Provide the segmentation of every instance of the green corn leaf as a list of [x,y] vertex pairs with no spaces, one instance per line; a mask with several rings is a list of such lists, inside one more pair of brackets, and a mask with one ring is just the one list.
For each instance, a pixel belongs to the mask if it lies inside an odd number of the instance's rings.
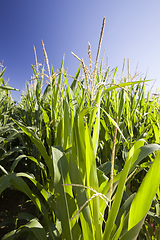
[[105,164],[101,164],[99,168],[106,176],[110,173],[111,169],[111,162],[110,161],[108,162],[103,163]]
[[155,138],[155,142],[158,143],[160,143],[160,132],[159,127],[155,124],[152,125],[153,129]]
[[[152,153],[160,149],[160,145],[156,144],[150,144],[140,147],[140,144],[139,146],[141,149],[140,155],[139,153],[139,149],[135,149],[133,159],[131,166],[130,172],[131,172],[135,169],[136,165],[138,165],[140,162],[142,160],[147,156]],[[141,142],[143,145],[143,140]],[[139,140],[137,143],[140,142]],[[136,156],[137,154],[137,158]]]
[[75,91],[75,89],[80,72],[81,66],[80,64],[78,68],[78,69],[75,75],[72,83],[70,88],[71,88],[74,93]]
[[93,107],[92,111],[91,112],[89,120],[89,128],[91,132],[92,129],[94,124],[98,109],[99,106],[100,108],[101,98],[101,94],[103,89],[102,89],[100,90],[99,90],[97,94],[95,99],[94,104],[96,104],[96,107]]
[[62,225],[63,233],[64,237],[69,240],[73,240],[73,238],[69,221],[70,219],[69,209],[67,199],[67,195],[65,191],[68,187],[68,192],[71,192],[71,189],[67,186],[64,188],[63,184],[66,182],[69,183],[71,182],[66,181],[68,178],[68,162],[64,154],[63,148],[59,146],[57,147],[52,147],[52,153],[54,168],[54,176],[55,192],[57,207],[56,211],[58,212],[58,217],[60,220]]
[[137,81],[133,82],[135,81],[131,82],[126,82],[114,85],[114,86],[108,88],[103,91],[102,96],[106,94],[108,92],[112,90],[117,88],[122,87],[133,85],[140,83],[151,81],[153,80],[146,80],[144,81]]
[[95,157],[96,157],[98,146],[99,138],[100,124],[100,108],[98,108],[98,110],[94,126],[93,127],[93,135],[92,140],[93,146]]
[[[98,181],[96,165],[95,157],[92,140],[90,135],[88,126],[84,124],[84,117],[87,112],[93,109],[94,108],[87,108],[80,112],[79,119],[79,134],[82,147],[83,146],[81,154],[85,157],[86,175],[86,181],[87,187],[90,187],[97,191],[98,191]],[[101,239],[102,235],[101,228],[101,223],[102,217],[100,216],[100,212],[99,197],[97,196],[90,201],[92,215],[93,217],[93,229],[94,238],[97,239]],[[88,191],[88,196],[89,198],[93,196],[93,192],[89,190]]]
[[27,178],[31,181],[32,181],[35,186],[39,191],[47,202],[49,202],[49,197],[51,197],[51,194],[46,191],[43,185],[42,185],[36,180],[35,179],[33,175],[30,175],[26,173],[17,173],[16,176],[19,177],[23,177]]
[[[27,177],[26,176],[28,175],[24,173],[16,173],[18,174],[13,173],[11,174],[10,175],[10,183],[18,190],[26,194],[32,201],[37,207],[42,214],[47,224],[49,222],[48,215],[48,211],[45,205],[41,202],[40,198],[39,198],[34,194],[26,183],[22,178],[21,176]],[[41,192],[42,194],[43,192],[43,188]],[[34,182],[33,179],[32,181]]]
[[3,166],[0,165],[0,169],[2,170],[4,174],[8,175],[8,173]]
[[63,72],[63,74],[66,84],[67,88],[68,98],[70,106],[70,111],[71,109],[70,113],[71,117],[70,115],[71,121],[71,127],[73,125],[74,117],[74,110],[75,108],[73,104],[75,102],[74,95],[73,93],[72,95],[72,91],[70,87],[69,86],[68,82],[64,68],[62,68]]
[[[148,215],[157,223],[160,224],[160,220],[159,215],[156,215],[158,214],[151,212],[153,211],[148,211]],[[159,203],[158,202],[158,204],[159,204]]]
[[18,214],[18,219],[24,219],[28,221],[29,221],[35,218],[35,216],[29,213],[23,212],[22,212]]
[[114,74],[113,72],[113,77],[112,80],[114,84],[115,82],[115,77],[118,70],[118,65],[115,69]]
[[58,105],[59,89],[60,91],[59,86],[61,85],[62,73],[61,68],[62,70],[63,63],[63,59],[62,62],[60,70],[58,76],[58,83],[56,83],[56,79],[55,74],[52,66],[52,77],[53,75],[51,83],[48,86],[50,87],[44,92],[44,96],[43,98],[47,96],[47,93],[49,93],[51,100],[51,121],[53,121],[57,120],[58,114]]
[[38,80],[38,76],[35,68],[32,64],[32,69],[36,78],[36,80]]
[[[96,164],[93,147],[92,142],[90,137],[88,128],[86,127],[85,139],[86,143],[86,171],[87,177],[86,175],[87,181],[87,186],[92,187],[93,189],[98,191],[98,178],[97,173]],[[100,197],[96,196],[90,202],[92,210],[93,222],[94,229],[95,239],[101,239],[102,237],[102,232],[101,227],[102,217],[100,214],[100,207],[99,198]],[[88,195],[91,197],[94,194],[92,193]]]
[[127,160],[121,174],[118,186],[116,193],[115,198],[114,200],[106,223],[105,228],[103,239],[105,240],[109,240],[114,224],[116,218],[118,213],[122,197],[124,189],[125,184],[129,170],[131,162],[131,161]]
[[73,132],[72,137],[73,137],[72,144],[72,155],[76,163],[78,168],[81,173],[82,181],[84,181],[85,176],[86,172],[85,159],[85,155],[81,153],[84,152],[84,147],[83,140],[82,142],[80,137],[82,133],[83,136],[82,130],[83,132],[83,128],[80,128],[78,119],[79,117],[78,113],[76,113],[74,120],[73,128]]
[[25,228],[22,228],[22,231],[32,231],[32,232],[36,238],[36,239],[41,240],[47,240],[47,238],[46,233],[44,227],[40,224],[38,220],[34,218],[35,219],[30,220],[28,223],[23,226]]
[[[32,181],[35,186],[39,191],[42,195],[46,201],[46,204],[51,208],[49,209],[53,212],[52,213],[54,217],[55,207],[55,206],[52,195],[48,192],[45,189],[43,185],[41,185],[38,181],[37,182],[33,176],[25,173],[17,173],[17,177],[25,177]],[[52,236],[55,236],[53,235],[59,236],[59,233],[53,222],[48,219],[48,214],[44,214],[45,222],[49,228],[51,237]],[[17,217],[26,219],[27,218],[31,220],[32,218],[32,216],[30,215],[23,215],[23,212],[22,215],[21,215]],[[44,209],[44,207],[42,204],[42,209]],[[43,211],[46,212],[46,211],[47,210]]]
[[2,175],[4,176],[0,177],[0,194],[9,186],[10,180],[10,176],[8,175]]
[[59,111],[58,106],[59,91],[60,92],[59,86],[61,85],[62,77],[62,72],[64,61],[64,57],[63,57],[60,70],[58,78],[58,81],[56,85],[55,83],[56,81],[55,77],[52,81],[51,86],[51,120],[54,120],[54,118],[57,119],[58,111]]
[[14,87],[6,86],[0,86],[0,89],[7,90],[21,91],[21,90],[13,88]]
[[33,201],[36,206],[37,204],[37,206],[42,213],[42,206],[40,201],[39,200],[33,193],[29,187],[22,178],[23,177],[21,177],[14,173],[13,173],[11,174],[10,175],[10,181],[12,185],[20,191],[24,193]]
[[[139,92],[138,100],[137,98],[135,102],[135,98],[134,96],[135,105],[133,109],[132,108],[131,118],[131,120],[134,116],[140,102],[141,98],[142,95],[144,91],[143,92],[143,87],[142,87]],[[144,87],[144,84],[143,85]]]
[[25,126],[19,122],[13,119],[13,120],[23,131],[23,132],[29,136],[31,140],[35,145],[38,149],[42,155],[46,163],[49,170],[50,174],[53,180],[54,177],[53,170],[53,163],[51,157],[48,155],[46,150],[43,144],[39,138],[35,133]]
[[113,124],[116,128],[117,126],[117,128],[123,139],[127,142],[127,141],[123,134],[118,125],[108,113],[102,108],[101,108],[104,113],[106,114],[109,119]]
[[48,84],[43,93],[41,97],[41,101],[42,103],[46,101],[47,97],[51,94],[50,90],[51,92],[51,85],[53,83],[51,83],[49,84]]
[[[145,216],[149,210],[152,202],[160,183],[160,149],[151,167],[143,180],[135,197],[132,203],[130,211],[129,222],[129,226],[128,228],[130,229],[140,222]],[[147,198],[147,202],[146,200]]]
[[100,108],[101,98],[101,94],[103,89],[99,90],[96,96],[95,102],[97,107],[93,108],[90,115],[89,121],[89,125],[90,133],[93,129],[93,139],[92,137],[93,146],[95,154],[95,156],[96,156],[98,145],[99,136],[100,126]]
[[132,228],[123,235],[120,239],[123,240],[136,240],[142,227],[143,223],[145,218],[144,218]]
[[131,118],[131,112],[130,103],[130,99],[128,95],[126,94],[127,95],[126,98],[126,119],[129,132],[130,137],[132,138],[133,136],[133,130]]
[[124,97],[124,91],[120,91],[119,98],[120,98],[119,101],[118,116],[119,121],[120,120],[123,112],[124,102],[125,102]]
[[123,215],[121,217],[120,224],[118,229],[114,235],[112,239],[113,240],[118,240],[123,228],[124,223],[124,219],[125,213],[123,213]]
[[47,113],[42,106],[41,107],[43,114],[43,119],[46,127],[46,131],[47,135],[46,133],[46,140],[49,148],[50,150],[51,144],[51,128],[49,127],[50,121],[49,117]]
[[11,167],[10,172],[13,172],[18,163],[24,158],[26,158],[26,155],[21,155],[17,157],[14,161]]
[[[109,237],[110,237],[114,222],[115,222],[119,209],[123,193],[126,180],[130,169],[134,162],[136,162],[137,159],[140,154],[144,155],[141,153],[145,153],[146,152],[144,149],[140,148],[141,145],[144,144],[144,141],[137,141],[134,145],[130,151],[128,155],[128,158],[126,162],[122,171],[116,176],[120,176],[118,186],[115,197],[106,223],[103,240],[109,239]],[[136,149],[136,154],[134,154],[134,152]],[[152,149],[153,151],[155,150],[153,149]],[[108,184],[107,185],[108,187]]]
[[16,235],[16,230],[14,230],[6,234],[2,237],[2,240],[14,240]]
[[88,200],[86,194],[84,186],[83,188],[83,183],[81,178],[81,174],[75,162],[72,157],[72,155],[70,155],[69,166],[69,172],[72,184],[80,185],[82,187],[74,186],[73,187],[74,194],[77,200],[78,208],[82,210],[78,212],[80,213],[79,214],[81,222],[82,228],[83,236],[85,236],[85,240],[93,240],[93,232],[92,228],[90,212],[88,204]]
[[[156,150],[160,149],[159,148],[159,145],[154,144],[154,147],[152,143],[151,146],[147,145],[149,147],[147,148],[143,148],[147,146],[142,146],[144,143],[144,141],[142,140],[136,142],[130,151],[128,155],[128,160],[127,160],[124,168],[123,171],[113,177],[113,183],[119,182],[118,187],[116,194],[117,198],[115,197],[112,208],[114,207],[114,210],[111,209],[112,212],[113,210],[112,214],[109,219],[111,218],[110,223],[112,225],[111,223],[114,222],[116,213],[118,214],[119,205],[121,200],[123,189],[125,182],[124,174],[125,176],[125,173],[127,177],[127,173],[131,172],[131,170],[129,170],[130,169],[134,170],[133,166],[135,163],[135,165],[147,156]],[[106,195],[108,191],[110,186],[110,182],[106,183],[105,182],[101,184],[100,188],[100,192]],[[101,211],[102,213],[105,206],[104,202],[103,201],[101,204]],[[128,167],[128,171],[126,166],[126,164]],[[129,161],[130,163],[130,164],[128,163]]]
[[45,169],[45,165],[41,162],[39,161],[35,158],[31,156],[26,156],[26,157],[35,163],[36,163],[36,165],[42,169]]
[[66,100],[65,98],[64,103],[64,127],[65,125],[64,130],[64,143],[63,147],[65,150],[69,148],[70,146],[71,148],[71,136],[72,128],[71,123],[72,125],[71,121],[69,109],[69,105]]
[[[6,67],[5,67],[0,74],[0,78],[2,78],[3,75],[6,69]],[[4,84],[4,80],[2,81],[1,79],[2,82],[2,84]]]
[[131,204],[136,194],[135,192],[134,194],[133,194],[130,196],[128,198],[123,204],[120,209],[118,213],[118,215],[116,221],[116,225],[119,226],[121,218],[125,211],[125,215],[127,215],[130,209]]

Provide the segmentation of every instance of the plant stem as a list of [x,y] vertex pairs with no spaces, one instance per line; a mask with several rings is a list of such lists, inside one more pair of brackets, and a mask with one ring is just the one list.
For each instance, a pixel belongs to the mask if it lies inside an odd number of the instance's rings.
[[[111,200],[113,188],[113,183],[114,169],[114,165],[115,151],[116,140],[117,132],[117,127],[115,127],[114,137],[113,142],[112,152],[111,161],[111,167],[110,182],[110,195],[109,199],[110,199],[109,206],[109,210],[110,212],[111,204]],[[117,115],[116,123],[118,124],[118,117]]]

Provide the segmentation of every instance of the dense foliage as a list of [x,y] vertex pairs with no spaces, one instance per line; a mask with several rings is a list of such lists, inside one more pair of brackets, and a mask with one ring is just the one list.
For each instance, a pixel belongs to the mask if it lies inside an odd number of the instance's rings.
[[[41,239],[94,240],[101,239],[105,240],[160,239],[160,208],[159,204],[160,198],[159,184],[160,180],[160,108],[158,96],[152,96],[145,93],[145,84],[147,80],[136,80],[129,75],[121,79],[117,85],[116,80],[117,67],[113,72],[107,67],[106,71],[102,72],[102,61],[99,70],[96,65],[92,72],[91,52],[89,48],[90,65],[88,69],[81,59],[84,76],[80,77],[80,65],[69,87],[67,72],[63,66],[63,60],[60,68],[56,71],[50,69],[46,52],[42,42],[45,57],[45,61],[41,66],[38,62],[33,68],[34,75],[31,82],[26,84],[26,90],[21,97],[21,101],[17,104],[13,102],[10,93],[11,88],[4,83],[3,76],[5,69],[1,72],[0,81],[0,187],[1,200],[5,197],[6,189],[17,192],[23,192],[34,205],[36,210],[31,214],[27,212],[19,213],[16,217],[12,231],[5,235],[3,239]],[[48,74],[44,70],[45,62]],[[23,225],[18,223],[23,219]]]

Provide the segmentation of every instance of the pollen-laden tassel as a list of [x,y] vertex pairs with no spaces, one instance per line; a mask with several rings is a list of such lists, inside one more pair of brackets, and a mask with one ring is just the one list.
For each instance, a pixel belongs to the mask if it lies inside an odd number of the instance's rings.
[[93,81],[95,81],[97,68],[98,64],[98,62],[100,51],[102,41],[103,37],[104,30],[106,19],[106,17],[104,17],[102,26],[101,31],[99,42],[97,53],[95,65],[93,76]]
[[51,77],[49,63],[48,56],[47,55],[43,41],[42,39],[42,45],[45,58],[48,72],[50,81],[51,83]]
[[87,75],[88,69],[86,65],[84,63],[83,57],[81,60],[82,66],[84,72],[86,83],[87,91],[89,95],[89,84]]
[[94,87],[93,82],[93,76],[92,65],[91,52],[91,46],[89,42],[88,43],[88,54],[90,62],[89,64],[90,70],[90,77],[91,87],[91,91]]

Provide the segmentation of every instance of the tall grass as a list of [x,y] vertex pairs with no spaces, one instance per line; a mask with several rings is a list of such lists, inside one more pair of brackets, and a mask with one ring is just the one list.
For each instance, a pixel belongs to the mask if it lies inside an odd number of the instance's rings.
[[[88,53],[90,61],[89,68],[85,65],[84,61],[74,54],[81,62],[70,86],[68,80],[68,76],[64,68],[64,58],[60,68],[56,72],[50,68],[45,46],[42,41],[45,60],[41,65],[36,61],[36,66],[32,66],[34,75],[31,81],[26,84],[26,90],[16,107],[8,95],[8,91],[13,90],[2,81],[0,88],[5,97],[8,110],[12,105],[12,111],[6,112],[5,105],[1,102],[0,123],[0,149],[1,153],[0,157],[1,163],[0,192],[2,196],[4,190],[11,186],[27,195],[37,209],[37,215],[19,214],[16,220],[24,219],[26,223],[14,229],[3,237],[3,239],[18,239],[23,236],[27,239],[86,239],[102,239],[106,240],[127,239],[149,239],[154,236],[157,240],[159,236],[159,216],[160,210],[159,205],[160,195],[159,191],[160,175],[160,157],[159,100],[157,96],[146,95],[145,88],[146,79],[133,80],[129,75],[118,83],[116,81],[117,68],[110,72],[109,66],[103,74],[102,68],[103,60],[98,70],[98,61],[105,23],[104,17],[94,69],[91,54],[91,46],[88,44]],[[81,67],[85,77],[80,77]],[[4,110],[7,116],[7,123],[4,117]],[[48,75],[44,70],[46,63]],[[1,74],[1,80],[3,75],[4,70]]]

